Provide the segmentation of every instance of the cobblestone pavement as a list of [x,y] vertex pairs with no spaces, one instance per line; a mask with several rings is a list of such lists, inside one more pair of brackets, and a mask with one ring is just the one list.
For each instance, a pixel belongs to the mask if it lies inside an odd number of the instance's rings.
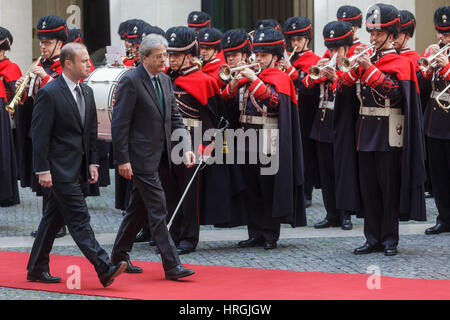
[[[405,278],[450,279],[450,233],[433,236],[425,236],[422,231],[412,235],[404,235],[400,237],[399,254],[393,257],[385,257],[383,253],[376,253],[364,256],[354,256],[353,249],[365,243],[363,235],[347,237],[344,230],[341,237],[327,237],[327,230],[324,230],[324,237],[307,238],[303,237],[281,239],[276,250],[266,251],[261,248],[236,248],[236,241],[219,239],[212,241],[201,241],[195,252],[180,257],[183,264],[217,265],[250,268],[261,268],[313,272],[352,273],[366,274],[369,266],[378,266],[381,270],[382,275]],[[0,208],[0,245],[4,237],[20,237],[29,236],[30,232],[37,228],[41,214],[41,199],[36,197],[29,189],[21,189],[21,204],[13,207]],[[114,209],[114,184],[102,189],[100,197],[91,197],[87,199],[91,217],[91,224],[96,234],[116,233],[122,219],[121,211]],[[0,300],[15,300],[19,299],[34,300],[40,299],[71,300],[111,300],[111,298],[63,294],[5,288],[0,287]],[[304,230],[310,230],[314,224],[322,220],[325,215],[320,190],[315,190],[313,196],[313,206],[307,209],[308,225]],[[154,248],[145,243],[135,244],[131,256],[132,260],[160,262],[160,257],[156,253]],[[401,222],[401,224],[426,224],[434,223],[437,215],[434,199],[427,199],[427,222]],[[52,253],[82,256],[77,246],[54,246]],[[19,247],[1,248],[1,250],[10,251],[30,252],[31,247]],[[363,219],[352,218],[355,227],[363,225]],[[112,248],[112,244],[102,244],[109,254]],[[202,226],[202,230],[215,230],[210,226]],[[245,229],[244,226],[232,229]],[[291,228],[284,224],[282,228]]]

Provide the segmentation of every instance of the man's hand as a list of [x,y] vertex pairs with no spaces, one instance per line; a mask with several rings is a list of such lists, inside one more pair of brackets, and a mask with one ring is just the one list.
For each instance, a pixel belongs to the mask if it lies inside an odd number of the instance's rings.
[[441,53],[443,54],[438,55],[435,59],[438,67],[443,68],[444,68],[448,65],[449,61],[449,59],[446,53]]
[[280,60],[279,65],[280,68],[284,68],[286,70],[290,69],[292,65],[289,60],[285,59],[281,59],[283,60]]
[[98,180],[98,167],[94,165],[90,165],[89,168],[89,172],[90,176],[89,181],[90,184],[95,184]]
[[15,83],[15,89],[17,89],[24,81],[24,77],[20,77]]
[[47,75],[47,74],[44,69],[40,66],[36,66],[32,68],[31,72],[35,74],[41,78],[42,79],[44,79]]
[[191,151],[187,151],[184,155],[184,162],[187,168],[190,168],[194,166],[195,164],[195,154]]
[[358,58],[356,59],[355,63],[359,64],[364,70],[367,70],[372,64],[369,54],[367,52],[363,54]]
[[39,184],[43,187],[47,188],[51,188],[53,186],[52,181],[52,177],[51,173],[42,173],[44,174],[39,174]]
[[326,76],[328,80],[334,83],[337,79],[338,78],[336,72],[333,68],[329,67],[326,67],[323,71],[324,76]]
[[252,83],[258,79],[255,72],[250,68],[246,68],[240,71],[240,75],[241,75],[247,78]]
[[130,163],[126,163],[124,164],[120,164],[118,165],[118,169],[120,176],[124,177],[124,178],[129,180],[132,178],[133,174],[132,168]]

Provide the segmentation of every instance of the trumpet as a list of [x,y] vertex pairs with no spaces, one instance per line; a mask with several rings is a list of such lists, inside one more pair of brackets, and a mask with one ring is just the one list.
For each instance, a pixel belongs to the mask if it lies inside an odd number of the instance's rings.
[[450,104],[446,106],[443,105],[440,100],[443,95],[449,90],[450,90],[450,85],[448,85],[435,99],[435,100],[439,107],[443,109],[444,111],[449,112],[450,108]]
[[327,68],[335,68],[337,57],[337,53],[335,53],[332,58],[326,64],[322,66],[316,65],[311,66],[308,73],[309,73],[309,77],[314,80],[316,80],[322,77],[323,77],[323,71]]
[[448,43],[433,55],[427,58],[426,57],[422,57],[418,59],[418,64],[420,69],[424,72],[428,71],[431,68],[435,68],[438,62],[434,60],[440,55],[444,53],[449,49],[450,49],[450,43]]
[[10,114],[14,114],[15,110],[15,108],[19,103],[22,100],[24,92],[32,77],[32,73],[31,70],[38,65],[43,57],[43,53],[29,68],[24,78],[22,83],[17,89],[15,95],[10,102],[5,108]]
[[224,64],[219,69],[219,75],[220,79],[224,81],[232,80],[236,80],[240,79],[236,76],[233,76],[233,73],[248,68],[258,67],[258,71],[255,73],[258,74],[261,72],[261,67],[260,63],[252,63],[250,64],[236,67],[232,68],[228,65]]
[[[287,60],[290,61],[294,54],[295,54],[298,47],[295,47],[292,52],[289,56]],[[281,71],[286,72],[286,68],[282,67],[279,67],[279,68]]]
[[190,61],[192,65],[196,65],[200,70],[202,69],[203,65],[204,56],[200,55],[198,59],[196,58],[192,58],[191,61]]
[[[349,58],[344,57],[341,62],[339,66],[339,69],[343,72],[348,72],[352,69],[359,66],[358,65],[357,63],[353,64],[354,61],[367,52],[373,49],[377,46],[374,44],[372,44],[366,48],[362,51],[360,53],[356,54]],[[369,57],[371,57],[377,52],[374,50],[371,56]]]

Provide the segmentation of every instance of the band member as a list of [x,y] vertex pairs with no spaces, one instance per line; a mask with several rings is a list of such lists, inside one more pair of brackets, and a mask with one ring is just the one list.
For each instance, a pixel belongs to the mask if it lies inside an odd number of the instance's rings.
[[122,57],[124,65],[126,63],[132,58],[131,55],[130,48],[131,50],[131,44],[128,40],[127,35],[128,37],[127,31],[128,33],[128,24],[130,20],[126,20],[126,21],[120,23],[118,30],[118,34],[121,40],[125,41],[124,42],[126,52],[126,56]]
[[19,67],[8,59],[5,54],[10,49],[13,42],[13,38],[11,34],[7,29],[0,27],[0,115],[0,153],[0,170],[2,173],[0,177],[0,207],[12,206],[20,203],[17,179],[18,181],[18,166],[14,142],[13,132],[11,128],[11,122],[9,114],[5,109],[7,104],[13,97],[15,93],[15,83],[21,76],[21,72]]
[[273,28],[277,30],[282,31],[282,29],[281,25],[277,20],[273,19],[261,19],[263,20],[258,20],[255,26],[255,31],[260,28]]
[[[225,116],[225,111],[220,92],[215,80],[201,71],[196,65],[191,65],[191,60],[197,53],[197,43],[195,31],[187,27],[174,27],[167,30],[166,39],[169,44],[168,51],[170,68],[168,72],[172,77],[173,89],[180,114],[185,125],[193,137],[196,130],[202,134],[207,130],[217,128],[221,118]],[[195,250],[199,240],[200,224],[225,224],[229,222],[231,210],[231,191],[227,168],[225,165],[207,165],[195,179],[184,200],[179,212],[174,219],[170,231],[172,237],[177,247],[178,254],[186,254]],[[172,166],[172,172],[165,166],[160,167],[161,180],[165,191],[170,213],[174,211],[196,168],[187,168],[182,164]],[[194,145],[192,150],[198,150],[199,145]],[[202,142],[205,146],[207,141]]]
[[[31,187],[34,192],[39,196],[43,195],[43,202],[42,209],[44,213],[50,191],[46,188],[42,188],[37,179],[33,171],[32,164],[32,137],[30,136],[31,128],[31,117],[33,110],[34,97],[43,86],[59,77],[62,72],[62,68],[59,58],[61,48],[67,40],[68,34],[68,30],[65,19],[57,16],[50,15],[40,18],[37,24],[37,35],[40,42],[40,46],[42,58],[39,64],[31,69],[32,76],[34,79],[34,84],[30,83],[31,89],[26,89],[24,97],[24,104],[18,108],[16,121],[17,125],[18,145],[21,162],[20,171],[20,179],[22,187]],[[66,234],[66,230],[64,226],[56,236],[61,237]],[[24,81],[21,77],[16,83],[16,88]],[[35,236],[37,231],[33,231],[30,236]],[[32,96],[27,96],[29,92]]]
[[132,66],[136,67],[140,63],[139,48],[139,44],[142,39],[142,33],[143,29],[151,26],[146,22],[142,20],[138,19],[133,19],[128,21],[127,26],[127,41],[129,44],[130,58],[124,61],[124,65],[128,66]]
[[212,20],[209,14],[199,11],[192,11],[188,16],[187,23],[189,28],[190,27],[191,28],[198,34],[201,29],[204,28],[211,28],[212,26]]
[[[450,50],[444,50],[430,63],[436,63],[436,67],[431,67],[425,72],[419,73],[419,77],[421,88],[425,92],[431,92],[424,115],[423,124],[427,142],[430,174],[433,194],[438,212],[439,213],[436,220],[436,225],[426,230],[425,234],[430,235],[445,232],[450,232],[450,201],[449,197],[450,191],[450,115],[448,111],[440,107],[436,100],[439,94],[440,105],[447,108],[450,104],[449,92],[450,78],[450,65],[449,60]],[[437,8],[434,18],[435,29],[442,34],[441,42],[439,46],[435,46],[430,49],[430,54],[434,55],[446,45],[450,45],[450,6]]]
[[416,25],[416,21],[414,15],[410,12],[406,10],[400,10],[400,25],[399,34],[398,38],[394,40],[394,48],[397,50],[398,54],[403,56],[411,60],[416,67],[416,73],[419,69],[417,62],[419,58],[419,54],[415,51],[410,49],[408,46],[408,42],[414,35]]
[[[295,52],[290,61],[284,59],[280,61],[280,66],[285,68],[286,72],[293,80],[297,88],[312,66],[316,65],[320,59],[308,46],[312,40],[313,28],[310,19],[306,17],[291,17],[286,20],[284,27],[284,34],[288,42]],[[298,95],[298,102],[300,117],[303,150],[304,162],[304,171],[305,207],[307,208],[311,206],[313,187],[320,187],[320,180],[317,155],[315,148],[315,143],[310,136],[315,110],[312,106],[317,106],[319,103],[319,95],[307,95],[302,97]],[[292,69],[292,65],[295,68],[296,72]]]
[[303,78],[299,86],[299,94],[302,98],[308,95],[314,95],[319,96],[317,105],[303,106],[306,108],[314,108],[315,114],[310,135],[310,138],[315,141],[321,182],[323,201],[326,212],[326,216],[324,220],[314,225],[315,228],[327,228],[331,226],[340,226],[344,230],[352,230],[352,225],[350,215],[347,211],[339,209],[336,204],[336,198],[334,156],[334,137],[333,120],[335,93],[338,79],[342,72],[337,69],[337,61],[345,57],[347,52],[353,43],[353,34],[352,27],[349,23],[342,21],[336,21],[326,24],[323,30],[325,44],[333,58],[332,60],[326,59],[319,61],[318,66],[325,69],[316,77],[312,77],[311,74]]
[[204,28],[200,30],[198,35],[199,47],[199,53],[203,63],[202,67],[202,71],[212,77],[216,79],[217,85],[221,88],[225,87],[226,83],[220,79],[219,74],[219,69],[225,62],[217,57],[218,53],[221,52],[221,42],[223,35],[221,31],[217,29],[213,28]]
[[[253,45],[257,63],[261,66],[261,72],[258,76],[251,68],[244,68],[239,74],[245,78],[232,80],[223,91],[222,95],[226,101],[227,108],[237,110],[240,114],[239,123],[246,133],[254,130],[267,139],[259,139],[267,142],[259,146],[245,144],[246,163],[243,169],[246,185],[249,240],[239,242],[238,247],[252,247],[262,245],[267,250],[276,248],[280,232],[280,223],[289,223],[293,226],[302,226],[306,224],[304,204],[303,177],[303,161],[299,118],[294,85],[288,75],[279,69],[274,67],[276,62],[283,56],[285,49],[283,34],[278,30],[270,28],[260,28],[255,31]],[[248,158],[253,157],[251,153],[256,153],[261,160],[261,154],[271,155],[271,159],[279,157],[279,171],[270,175],[261,173],[262,168],[267,167],[259,161],[252,165]],[[274,130],[278,133],[280,144],[272,143]],[[225,33],[224,38],[226,42],[233,39]],[[224,49],[226,55],[228,49]]]
[[125,260],[113,265],[105,251],[96,240],[90,224],[90,218],[82,190],[80,181],[96,182],[98,178],[96,142],[97,134],[97,118],[92,88],[79,81],[88,76],[90,71],[89,56],[86,48],[83,44],[69,43],[62,49],[60,59],[64,74],[40,89],[36,97],[32,121],[33,165],[41,185],[51,190],[30,256],[27,268],[27,280],[48,283],[61,282],[61,278],[51,276],[49,269],[49,255],[57,232],[66,222],[70,233],[79,248],[93,265],[103,286],[107,287],[127,268]]
[[[142,62],[137,68],[126,73],[119,83],[116,95],[116,102],[112,120],[112,139],[114,146],[114,156],[118,164],[119,173],[126,179],[133,179],[133,188],[131,198],[131,203],[120,227],[113,249],[111,258],[113,262],[124,260],[128,262],[127,273],[142,273],[142,269],[131,264],[128,252],[132,250],[133,243],[138,232],[148,218],[152,234],[157,244],[161,256],[166,279],[176,279],[192,275],[195,271],[187,269],[182,266],[173,241],[167,229],[165,220],[167,213],[165,196],[158,173],[159,163],[164,162],[170,167],[170,154],[171,132],[177,129],[185,129],[181,116],[178,112],[170,78],[163,73],[166,63],[168,43],[163,36],[152,34],[143,39],[139,48]],[[187,166],[192,167],[195,161],[195,154],[191,151],[184,151],[184,159]],[[185,143],[185,150],[189,150],[189,144]]]
[[[399,27],[399,14],[397,9],[390,5],[378,4],[369,8],[366,19],[366,28],[375,47],[375,52],[371,58],[368,52],[359,55],[351,71],[345,74],[339,79],[334,113],[336,180],[338,189],[346,190],[342,195],[340,208],[360,212],[364,217],[364,232],[366,239],[365,245],[354,250],[355,255],[366,254],[377,251],[384,251],[386,256],[396,255],[399,238],[399,220],[426,220],[423,186],[425,178],[423,138],[417,80],[412,62],[396,53],[391,44],[398,35]],[[363,48],[354,51],[360,52]]]

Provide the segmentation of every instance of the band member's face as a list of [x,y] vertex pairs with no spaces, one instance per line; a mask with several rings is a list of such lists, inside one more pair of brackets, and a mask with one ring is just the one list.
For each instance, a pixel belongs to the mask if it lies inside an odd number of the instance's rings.
[[167,52],[166,48],[165,46],[161,46],[151,51],[153,52],[151,52],[148,57],[143,56],[143,60],[142,62],[149,72],[155,75],[159,73],[164,71],[166,66]]
[[210,61],[214,59],[216,54],[216,50],[212,48],[208,48],[202,47],[199,49],[200,55],[204,57],[204,61]]
[[275,63],[277,60],[277,56],[270,54],[272,53],[262,52],[259,52],[255,53],[255,62],[256,62],[260,63],[262,71],[270,67],[273,67]]
[[247,58],[246,54],[244,54],[241,52],[232,52],[226,55],[226,61],[229,66],[232,67],[232,68],[237,66],[239,62],[243,61]]
[[337,61],[341,61],[338,59],[345,57],[347,52],[347,47],[343,46],[340,47],[328,49],[330,50],[330,56],[333,57],[337,52]]
[[132,44],[131,48],[130,46],[130,51],[133,55],[134,54],[136,61],[140,63],[140,62],[139,45],[135,44]]
[[83,79],[88,77],[90,73],[90,64],[88,51],[84,48],[76,50],[76,51],[74,58],[74,61],[66,60],[65,63],[65,69],[66,69],[70,72],[73,77],[79,80]]
[[125,48],[128,50],[130,50],[132,46],[132,42],[131,44],[128,40],[125,40]]
[[[371,43],[375,43],[378,50],[382,49],[386,49],[390,47],[390,46],[393,41],[393,35],[388,33],[388,31],[384,30],[373,30],[371,31],[370,32],[370,41]],[[379,46],[383,45],[383,47]]]
[[409,39],[410,38],[408,34],[407,36],[406,33],[400,33],[397,39],[394,40],[394,47],[396,50],[400,50],[402,45],[405,46],[406,46]]
[[57,40],[58,39],[43,39],[41,40],[40,41],[40,49],[44,56],[42,57],[45,59],[49,59],[60,54],[60,50],[62,46],[62,42]]
[[188,61],[189,62],[192,57],[190,54],[180,53],[170,53],[169,56],[169,65],[172,70],[178,70],[181,68],[183,68],[183,65],[186,65],[186,61]]
[[309,40],[305,37],[295,37],[291,39],[291,44],[292,48],[298,47],[296,51],[298,52],[303,49],[301,48],[306,48],[309,42]]
[[450,33],[445,33],[444,35],[443,33],[441,39],[444,45],[450,43]]

